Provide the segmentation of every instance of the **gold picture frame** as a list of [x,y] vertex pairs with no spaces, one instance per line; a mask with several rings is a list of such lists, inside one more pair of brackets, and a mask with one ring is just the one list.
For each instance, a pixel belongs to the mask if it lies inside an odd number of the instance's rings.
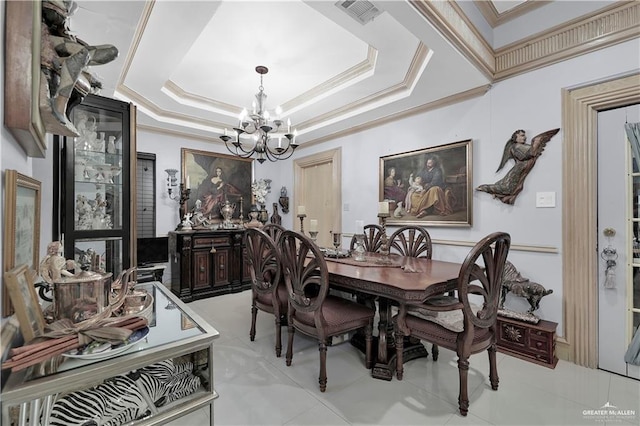
[[[473,197],[472,172],[472,139],[461,141],[398,154],[380,157],[380,172],[379,197],[380,201],[388,201],[390,218],[385,222],[389,225],[410,225],[460,227],[472,227],[472,201]],[[438,185],[431,185],[431,178],[438,181]],[[432,162],[433,169],[429,171],[428,161]],[[424,181],[418,186],[417,176]],[[410,181],[414,181],[413,189]]]
[[5,16],[5,24],[4,97],[4,124],[24,150],[28,156],[44,158],[46,154],[47,146],[45,125],[40,111],[41,69],[41,30],[42,0],[37,0],[31,1],[10,1],[2,2],[6,5]]
[[[5,170],[5,208],[3,257],[4,261],[3,270],[6,272],[22,264],[34,270],[38,270],[39,260],[41,193],[41,183],[37,180],[19,173],[15,170]],[[12,312],[10,300],[5,289],[3,292],[3,316],[9,316]]]
[[4,273],[4,282],[12,302],[20,327],[25,343],[30,341],[44,333],[45,321],[43,313],[35,290],[34,283],[36,272],[28,267],[26,264],[22,264]]
[[[190,186],[190,197],[184,205],[181,215],[193,210],[197,200],[201,200],[203,216],[213,218],[212,223],[223,221],[219,209],[225,198],[231,203],[236,205],[234,218],[240,217],[241,213],[244,220],[249,220],[248,215],[252,200],[251,184],[253,180],[253,159],[204,151],[181,148],[182,162],[182,182]],[[221,179],[213,181],[219,168],[221,172]],[[242,198],[242,212],[240,212],[240,198]]]

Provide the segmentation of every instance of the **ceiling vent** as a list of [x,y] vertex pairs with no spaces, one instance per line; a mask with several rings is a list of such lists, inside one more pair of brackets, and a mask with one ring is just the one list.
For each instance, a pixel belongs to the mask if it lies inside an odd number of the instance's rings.
[[335,4],[339,9],[343,11],[363,25],[369,22],[382,13],[381,11],[370,2],[366,0],[341,0]]

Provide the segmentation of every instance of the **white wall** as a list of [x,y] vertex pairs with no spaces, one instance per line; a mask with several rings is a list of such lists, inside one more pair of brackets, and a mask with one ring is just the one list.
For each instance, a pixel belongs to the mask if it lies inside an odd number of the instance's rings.
[[[379,157],[467,139],[473,139],[473,186],[498,181],[510,167],[511,162],[500,173],[496,173],[505,143],[516,129],[525,129],[529,139],[544,131],[562,127],[561,90],[639,69],[640,63],[640,40],[636,40],[621,44],[497,83],[482,97],[378,127],[298,151],[293,158],[299,158],[337,147],[342,147],[342,200],[350,208],[342,213],[343,232],[353,232],[356,220],[363,220],[367,223],[377,222],[377,206],[379,190]],[[434,239],[476,241],[491,232],[499,230],[510,232],[513,244],[555,247],[558,253],[543,253],[513,250],[508,257],[524,276],[555,291],[543,299],[537,315],[559,323],[558,332],[562,335],[562,150],[563,134],[562,130],[548,144],[546,149],[525,181],[524,188],[512,207],[493,199],[489,194],[473,191],[473,226],[469,228],[430,227],[429,231]],[[178,222],[176,202],[167,202],[163,186],[166,167],[180,168],[180,147],[227,153],[225,146],[149,133],[138,132],[138,150],[157,153],[158,185],[158,233],[173,229]],[[268,203],[277,201],[280,187],[285,185],[293,196],[293,163],[289,160],[284,162],[255,164],[255,176],[272,178],[272,194],[267,198]],[[461,261],[470,249],[466,247],[439,245],[434,248],[434,259]],[[535,208],[535,192],[556,192],[556,208]],[[283,225],[292,227],[295,210],[293,198],[290,213],[283,216]],[[512,308],[528,308],[526,301],[514,298],[510,302]]]

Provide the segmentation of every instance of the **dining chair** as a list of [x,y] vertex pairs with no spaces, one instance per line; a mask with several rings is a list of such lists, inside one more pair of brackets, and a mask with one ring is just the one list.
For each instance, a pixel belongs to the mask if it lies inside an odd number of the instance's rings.
[[285,228],[281,225],[273,223],[266,223],[261,229],[270,236],[273,241],[277,243],[278,240],[280,235],[286,228]]
[[432,254],[432,243],[430,235],[423,227],[408,225],[400,228],[393,232],[389,240],[390,242],[390,251],[408,257],[425,257],[431,260]]
[[[364,240],[365,252],[378,252],[382,245],[382,235],[383,229],[380,225],[374,224],[369,224],[364,226],[364,233],[365,237]],[[351,240],[350,245],[350,250],[353,251],[354,249],[356,240],[354,235]]]
[[[510,235],[503,232],[496,232],[485,237],[473,247],[462,264],[457,281],[457,297],[443,295],[428,299],[422,306],[431,312],[435,311],[437,315],[422,315],[418,312],[407,309],[407,305],[402,304],[394,319],[396,338],[396,370],[398,380],[402,380],[403,374],[402,354],[403,350],[403,336],[412,336],[438,345],[456,352],[458,358],[459,382],[459,409],[463,417],[467,415],[469,406],[468,383],[469,356],[483,351],[488,350],[490,371],[489,376],[492,390],[497,390],[499,380],[497,371],[496,352],[497,315],[501,289],[503,272],[510,245]],[[470,294],[478,302],[483,302],[479,306],[470,301]],[[481,260],[480,265],[475,263]]]
[[317,245],[309,238],[295,231],[287,230],[280,236],[279,243],[286,286],[289,297],[288,324],[288,345],[286,355],[286,365],[290,366],[292,362],[294,335],[296,330],[308,336],[318,338],[320,362],[319,383],[320,391],[325,392],[327,385],[326,356],[330,338],[360,329],[365,329],[365,364],[368,369],[372,367],[372,327],[375,310],[347,299],[329,294],[329,276],[326,261]]
[[273,314],[275,318],[276,334],[275,350],[277,358],[281,356],[282,345],[281,340],[281,327],[286,319],[288,307],[287,292],[281,277],[282,268],[279,250],[274,240],[263,230],[256,228],[248,228],[245,232],[246,257],[248,262],[251,280],[252,295],[250,340],[254,342],[256,333],[256,322],[258,310]]

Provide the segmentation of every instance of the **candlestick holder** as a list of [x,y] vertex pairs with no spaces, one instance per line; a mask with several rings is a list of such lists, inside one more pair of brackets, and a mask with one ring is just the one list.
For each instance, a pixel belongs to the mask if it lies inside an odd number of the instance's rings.
[[318,231],[309,231],[310,237],[311,238],[313,242],[317,244],[317,239]]
[[389,255],[390,251],[389,243],[390,244],[386,230],[386,221],[389,216],[390,218],[390,213],[377,213],[380,220],[380,224],[382,228],[381,237],[381,243],[380,252],[382,255],[381,263],[385,263],[386,264],[390,263]]
[[304,219],[306,216],[306,214],[298,214],[297,217],[299,218],[300,222],[300,231],[303,235],[304,233],[304,229],[303,227]]
[[172,194],[172,188],[170,187],[167,189],[169,198],[173,200],[178,201],[181,207],[185,204],[188,199],[189,199],[191,190],[190,188],[185,188],[183,183],[179,183],[179,193],[177,194]]

